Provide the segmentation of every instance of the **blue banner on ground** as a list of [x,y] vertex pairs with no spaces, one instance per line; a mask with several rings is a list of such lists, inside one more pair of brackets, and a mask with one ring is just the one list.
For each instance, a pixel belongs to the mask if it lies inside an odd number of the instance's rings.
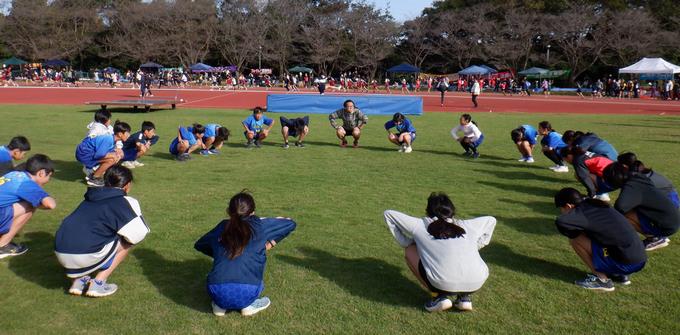
[[422,115],[423,111],[423,104],[422,97],[418,96],[365,95],[361,96],[337,95],[293,94],[269,94],[267,97],[267,112],[280,113],[329,114],[343,107],[344,100],[353,100],[358,108],[367,115],[392,115],[397,112],[407,115]]

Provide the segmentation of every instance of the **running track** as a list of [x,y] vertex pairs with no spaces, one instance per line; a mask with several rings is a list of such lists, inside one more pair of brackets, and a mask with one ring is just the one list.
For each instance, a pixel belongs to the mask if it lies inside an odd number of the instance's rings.
[[[479,108],[473,108],[469,94],[447,92],[444,107],[439,106],[439,93],[419,93],[423,98],[425,112],[510,112],[555,113],[610,114],[680,115],[680,101],[656,101],[640,99],[631,100],[621,99],[582,99],[570,96],[551,96],[546,98],[542,96],[523,97],[486,93],[478,97]],[[14,104],[83,105],[86,101],[103,100],[113,100],[138,98],[139,90],[126,88],[83,88],[7,87],[0,89],[0,104]],[[206,89],[174,89],[154,90],[155,98],[173,98],[184,99],[185,103],[178,105],[178,108],[201,108],[248,109],[257,106],[265,106],[267,93],[286,93],[280,90],[266,91],[262,90],[236,91],[210,91]],[[349,97],[358,93],[343,93]],[[312,90],[301,94],[315,94]]]

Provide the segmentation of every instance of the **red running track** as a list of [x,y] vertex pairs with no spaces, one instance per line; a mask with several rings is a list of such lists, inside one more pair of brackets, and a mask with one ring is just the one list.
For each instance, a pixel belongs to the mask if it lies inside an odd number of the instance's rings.
[[[447,92],[444,107],[439,106],[439,92],[427,93],[418,94],[423,97],[425,112],[503,112],[610,114],[635,114],[680,115],[680,102],[639,99],[632,100],[624,99],[582,99],[571,96],[534,96],[530,97],[510,96],[489,93],[483,94],[478,98],[479,108],[473,108],[469,94]],[[117,100],[138,98],[139,90],[127,88],[80,88],[8,87],[0,89],[0,104],[38,104],[83,105],[86,101],[105,100]],[[212,91],[205,89],[175,89],[154,90],[155,98],[171,98],[184,99],[185,103],[179,104],[177,108],[202,108],[247,109],[257,106],[265,106],[267,93],[285,93],[280,89],[269,91],[260,90],[238,91]],[[360,93],[343,93],[348,96],[361,95]],[[312,90],[300,94],[315,94]]]

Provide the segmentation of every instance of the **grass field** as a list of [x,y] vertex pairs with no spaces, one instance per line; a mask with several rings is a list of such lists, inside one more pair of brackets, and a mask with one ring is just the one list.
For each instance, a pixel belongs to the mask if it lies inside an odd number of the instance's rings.
[[[134,170],[135,182],[130,195],[138,199],[152,232],[109,279],[119,285],[119,292],[109,298],[91,299],[66,295],[69,284],[53,254],[53,236],[61,220],[78,205],[86,188],[73,152],[94,112],[78,106],[0,106],[0,142],[20,133],[30,138],[34,153],[46,153],[56,162],[58,170],[46,188],[58,201],[58,209],[38,212],[17,239],[31,248],[26,255],[0,261],[0,334],[132,334],[225,334],[261,333],[288,334],[404,334],[449,333],[680,334],[680,239],[676,237],[669,247],[650,253],[646,269],[632,277],[633,284],[610,293],[594,293],[571,284],[585,275],[586,269],[554,226],[553,194],[563,186],[582,188],[571,174],[556,174],[547,169],[550,162],[537,151],[535,165],[517,163],[518,154],[509,138],[509,131],[517,125],[549,120],[557,130],[575,129],[595,131],[621,151],[635,151],[642,160],[680,185],[679,155],[680,118],[665,116],[514,114],[481,113],[472,115],[486,136],[479,160],[466,159],[448,134],[460,115],[452,113],[430,113],[412,119],[419,132],[412,154],[400,154],[388,143],[382,126],[388,117],[371,116],[359,149],[340,149],[324,115],[311,116],[311,129],[306,148],[281,149],[281,136],[275,136],[262,149],[244,150],[240,124],[249,111],[203,110],[180,109],[141,114],[114,112],[114,117],[131,123],[135,132],[143,120],[154,121],[161,139],[151,155],[142,159],[146,166]],[[483,289],[473,296],[475,312],[429,314],[421,308],[428,296],[407,269],[401,248],[394,242],[381,216],[384,209],[396,209],[418,216],[424,215],[427,195],[433,191],[446,191],[453,199],[461,218],[491,214],[499,220],[491,244],[481,251],[491,273]],[[269,253],[264,292],[273,300],[271,308],[251,319],[232,312],[221,319],[212,315],[204,281],[212,260],[193,250],[193,242],[223,218],[229,197],[245,187],[254,193],[259,216],[290,216],[299,224],[296,231]],[[177,125],[217,122],[230,128],[236,136],[231,137],[221,155],[202,157],[183,163],[172,160],[166,148],[176,133]]]

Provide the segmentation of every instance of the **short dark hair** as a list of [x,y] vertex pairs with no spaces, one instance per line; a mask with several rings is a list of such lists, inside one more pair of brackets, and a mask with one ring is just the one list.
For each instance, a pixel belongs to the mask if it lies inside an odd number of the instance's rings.
[[343,107],[346,108],[348,103],[352,103],[355,108],[356,106],[356,105],[354,101],[350,99],[346,100],[343,103]]
[[100,109],[95,112],[94,118],[95,122],[99,123],[104,124],[110,120],[111,116],[112,116],[110,110]]
[[512,130],[511,133],[511,138],[514,143],[516,143],[523,139],[524,135],[524,131],[525,131],[524,127],[519,127],[517,128]]
[[253,109],[253,114],[257,114],[264,113],[265,111],[265,109],[259,106],[258,106]]
[[549,121],[543,121],[538,124],[540,129],[547,129],[549,131],[553,131],[553,130],[552,126]]
[[577,206],[584,202],[600,208],[609,208],[609,204],[601,200],[591,198],[587,198],[582,195],[579,191],[570,187],[566,187],[568,188],[563,188],[555,194],[554,199],[554,203],[557,208],[564,207],[568,204],[570,204],[576,207]]
[[622,164],[618,162],[614,162],[606,167],[603,171],[602,177],[607,184],[616,189],[621,188],[630,177],[630,172],[629,168]]
[[27,138],[23,136],[17,136],[12,138],[7,146],[8,149],[11,150],[17,149],[21,151],[30,151],[31,147],[29,142]]
[[194,134],[202,134],[205,132],[205,128],[203,125],[196,123],[195,122],[192,126],[193,131],[191,132]]
[[405,116],[401,113],[398,112],[393,115],[393,122],[397,123],[399,122],[403,122],[405,118]]
[[143,121],[141,126],[141,130],[144,132],[145,131],[154,130],[155,128],[155,126],[153,122],[149,121]]
[[130,169],[120,165],[114,165],[107,170],[103,177],[106,187],[113,187],[122,188],[129,183],[133,181],[133,175]]
[[45,170],[46,173],[50,173],[54,172],[54,165],[50,158],[43,154],[35,154],[26,161],[24,167],[23,165],[23,170],[27,171],[30,175],[35,175],[41,170]]
[[218,127],[216,132],[215,141],[226,141],[230,135],[230,132],[228,128],[224,127]]
[[117,120],[116,120],[113,127],[114,134],[121,133],[131,132],[131,128],[129,124],[128,123]]

